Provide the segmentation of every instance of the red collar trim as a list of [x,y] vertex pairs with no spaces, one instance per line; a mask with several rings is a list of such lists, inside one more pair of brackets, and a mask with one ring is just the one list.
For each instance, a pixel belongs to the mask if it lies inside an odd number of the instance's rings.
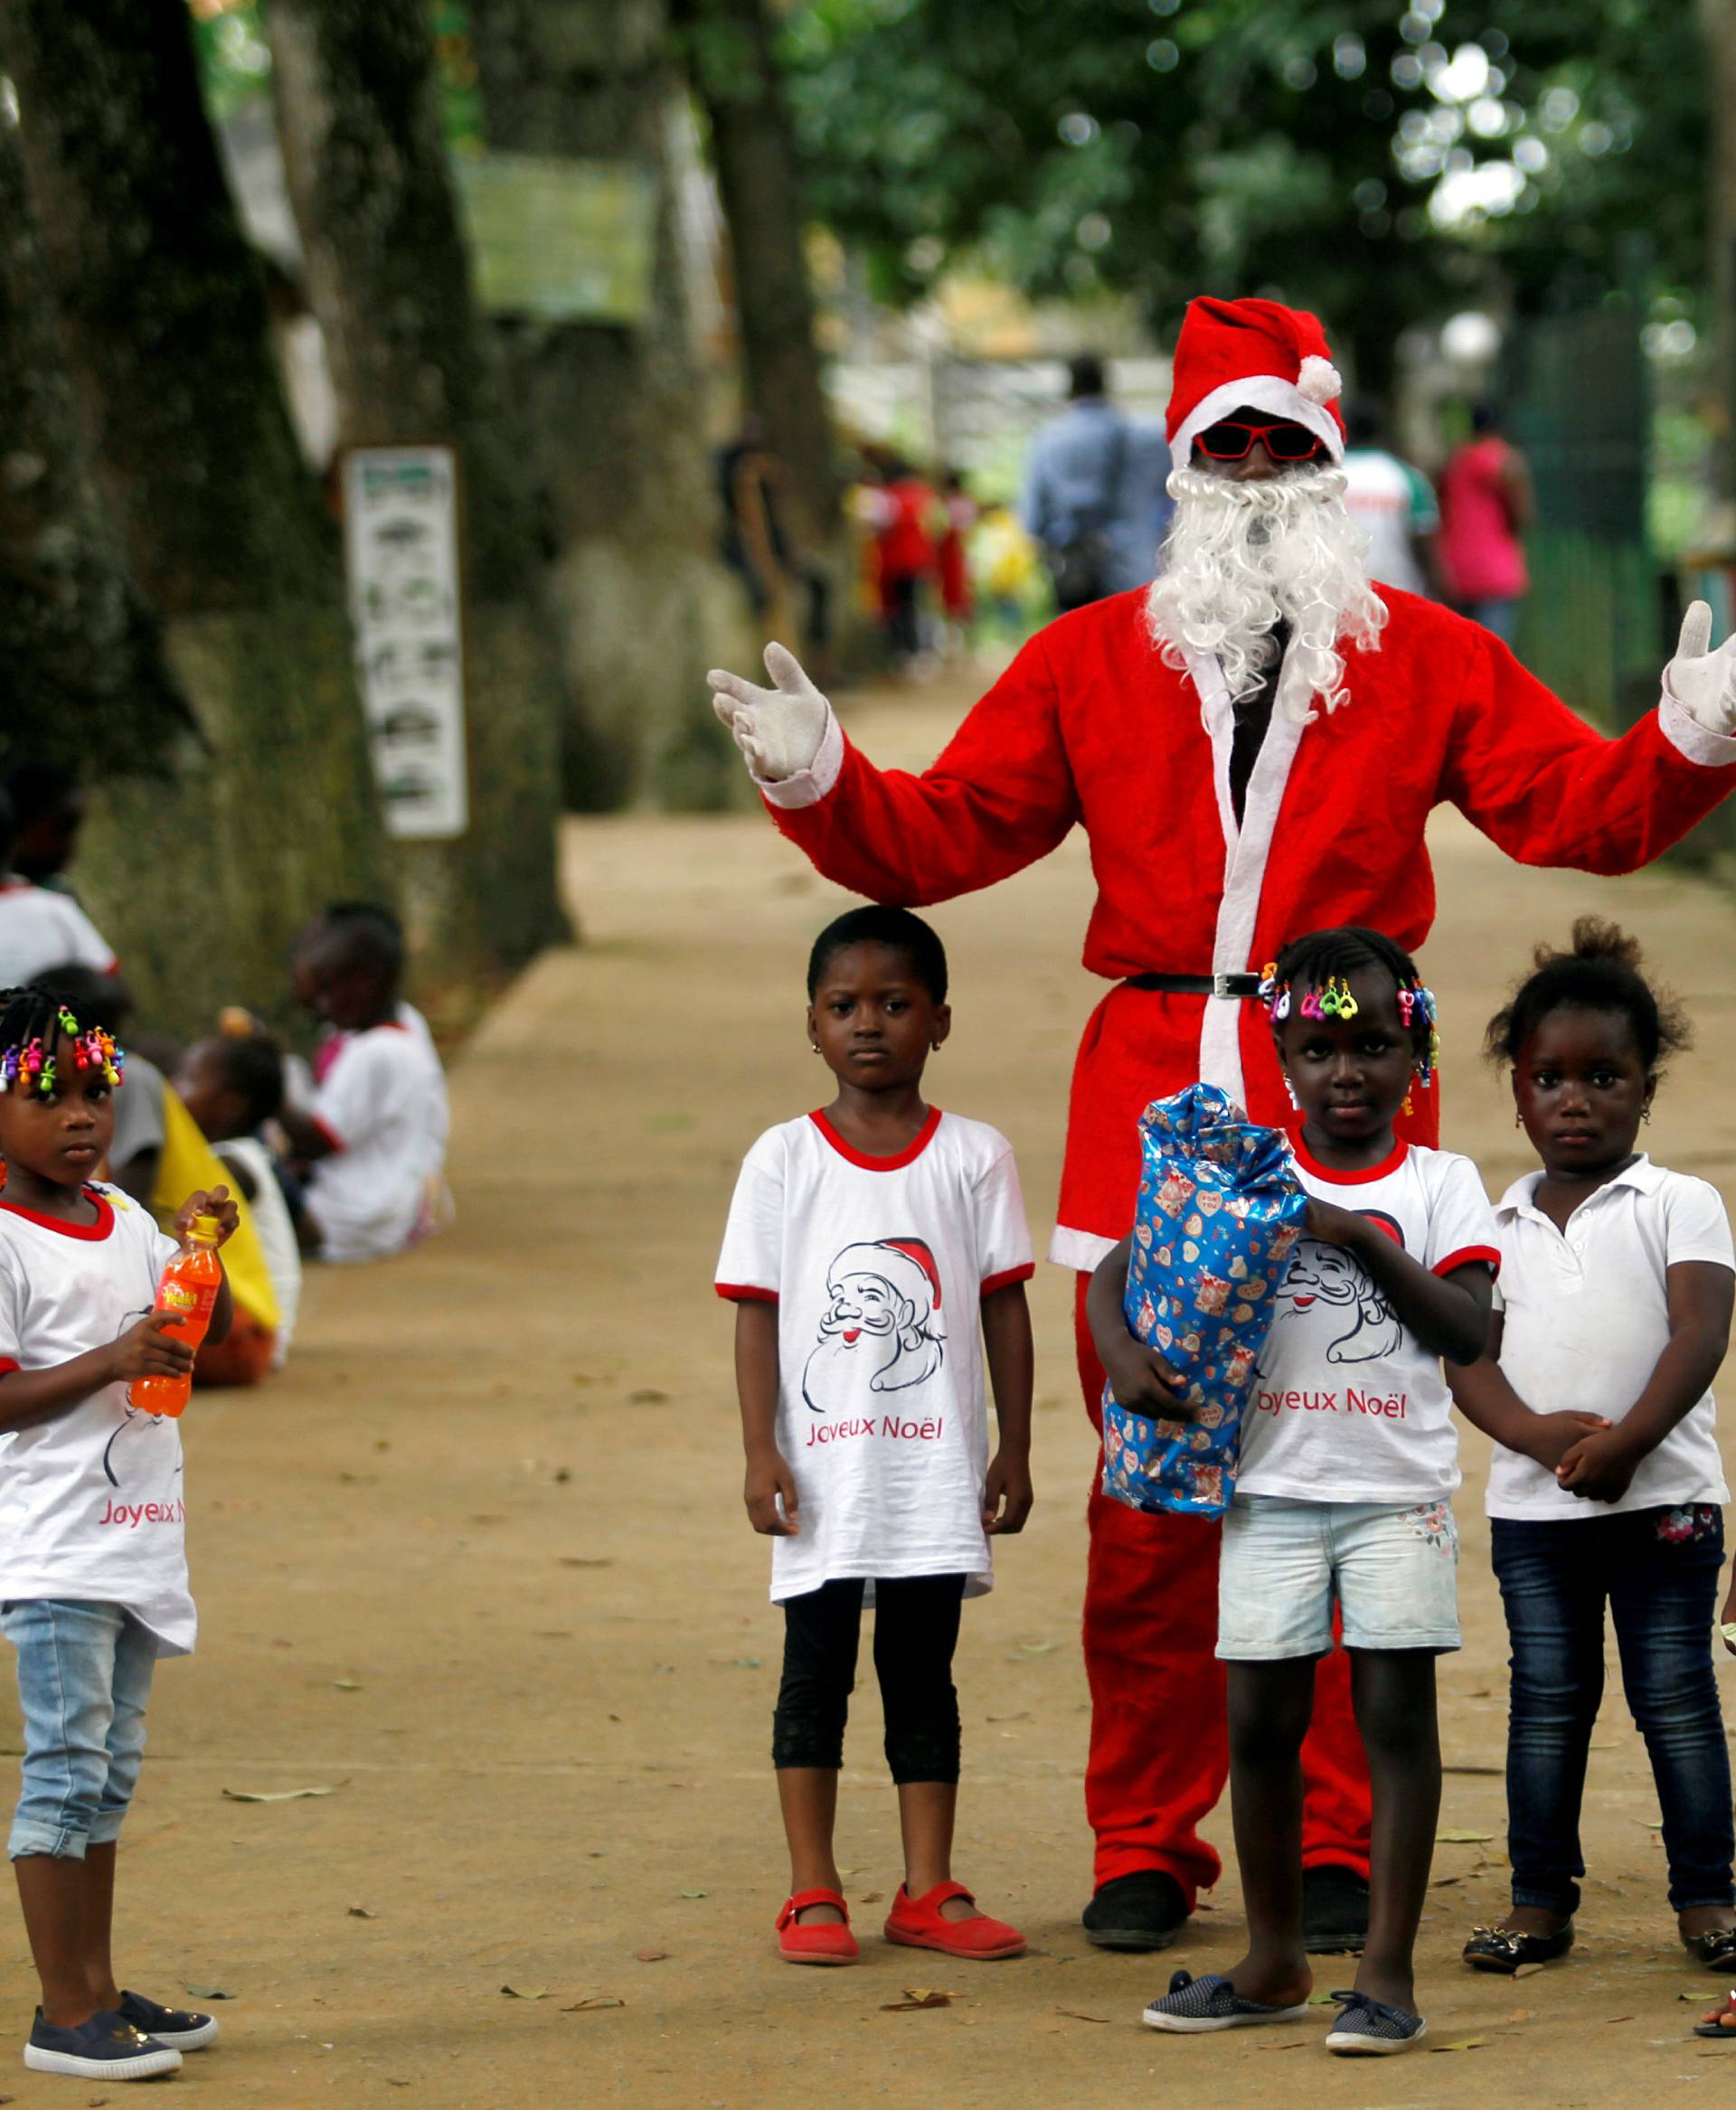
[[1329,1167],[1322,1163],[1307,1149],[1299,1129],[1289,1137],[1298,1164],[1311,1177],[1333,1185],[1359,1185],[1375,1182],[1390,1176],[1402,1166],[1411,1148],[1404,1138],[1398,1139],[1393,1151],[1384,1161],[1373,1166],[1354,1170]]
[[905,1150],[890,1156],[871,1156],[859,1152],[840,1135],[823,1111],[816,1110],[809,1116],[831,1147],[848,1163],[859,1168],[875,1172],[888,1172],[906,1167],[919,1158],[934,1136],[942,1117],[941,1108],[931,1107],[922,1128]]
[[68,1222],[0,1199],[0,1208],[37,1226],[71,1239],[91,1241],[106,1239],[112,1232],[117,1214],[106,1196],[90,1186],[82,1190],[92,1201],[98,1211],[96,1223],[85,1225]]

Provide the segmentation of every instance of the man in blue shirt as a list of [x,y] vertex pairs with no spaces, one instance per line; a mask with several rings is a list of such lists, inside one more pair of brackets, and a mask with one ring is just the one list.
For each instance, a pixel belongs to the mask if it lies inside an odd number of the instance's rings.
[[1061,612],[1149,582],[1172,508],[1165,488],[1171,460],[1163,429],[1126,419],[1108,400],[1104,363],[1089,353],[1070,362],[1069,408],[1033,441],[1023,507],[1024,525],[1044,551]]

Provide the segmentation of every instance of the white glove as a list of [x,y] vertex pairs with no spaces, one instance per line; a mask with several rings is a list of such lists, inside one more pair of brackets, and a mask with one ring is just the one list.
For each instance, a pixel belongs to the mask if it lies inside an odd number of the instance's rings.
[[721,669],[708,674],[714,709],[737,742],[757,779],[777,783],[809,769],[817,758],[830,717],[830,705],[788,649],[774,641],[765,647],[764,660],[774,686],[769,690]]
[[1736,734],[1736,633],[1714,651],[1708,651],[1713,620],[1709,604],[1696,599],[1684,613],[1675,655],[1664,670],[1663,691],[1706,731],[1727,738]]

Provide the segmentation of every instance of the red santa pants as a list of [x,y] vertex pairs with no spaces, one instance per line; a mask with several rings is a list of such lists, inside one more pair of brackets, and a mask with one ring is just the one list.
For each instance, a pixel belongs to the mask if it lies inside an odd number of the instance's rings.
[[[1140,1513],[1100,1493],[1100,1469],[1089,1499],[1090,1543],[1082,1643],[1093,1710],[1086,1787],[1087,1815],[1096,1835],[1095,1884],[1152,1868],[1172,1875],[1193,1909],[1198,1890],[1216,1883],[1222,1862],[1197,1829],[1222,1794],[1228,1773],[1224,1677],[1216,1655],[1219,1524],[1203,1519]],[[1313,1723],[1304,1745],[1304,1866],[1335,1862],[1368,1875],[1370,1790],[1365,1759],[1352,1712],[1348,1658],[1340,1645],[1317,1666]],[[1088,1412],[1099,1430],[1104,1376],[1085,1319],[1086,1274],[1077,1285],[1076,1331],[1079,1368]]]

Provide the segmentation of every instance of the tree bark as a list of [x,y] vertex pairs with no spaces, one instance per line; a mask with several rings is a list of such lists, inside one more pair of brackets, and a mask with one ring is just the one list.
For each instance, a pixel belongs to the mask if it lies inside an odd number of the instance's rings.
[[493,149],[634,163],[653,174],[659,190],[650,308],[637,327],[520,320],[501,324],[515,383],[547,466],[558,549],[551,574],[568,673],[586,710],[569,721],[565,771],[570,802],[592,808],[636,796],[685,808],[730,804],[739,796],[739,762],[708,704],[704,669],[741,642],[746,627],[743,597],[716,558],[716,507],[676,233],[676,205],[666,138],[677,94],[665,0],[471,0],[470,24],[486,139]]
[[423,949],[443,972],[486,984],[568,934],[559,901],[556,863],[562,676],[553,633],[542,603],[535,508],[541,484],[504,397],[496,345],[477,317],[441,138],[433,47],[426,0],[272,0],[266,20],[289,190],[306,253],[307,295],[326,340],[338,407],[340,445],[450,444],[458,454],[463,522],[463,623],[471,817],[467,835],[452,843],[400,843],[412,921],[423,925]]
[[79,875],[100,924],[115,934],[151,1026],[192,1031],[223,1001],[246,1000],[269,1016],[293,1016],[283,957],[289,937],[330,897],[394,891],[354,676],[335,532],[296,448],[269,347],[261,280],[236,220],[200,95],[183,0],[9,0],[0,55],[20,94],[23,156],[53,277],[65,353],[100,483],[135,580],[162,622],[166,656],[192,704],[201,738],[177,749],[167,782],[106,787]]
[[52,296],[14,127],[0,118],[0,754],[8,764],[29,758],[58,760],[89,774],[152,774],[191,730],[191,715],[164,661],[157,629],[127,573],[119,542],[97,495],[61,350]]
[[837,538],[839,494],[832,431],[814,332],[814,305],[803,243],[804,227],[797,164],[765,0],[671,0],[690,72],[707,113],[715,172],[729,231],[735,298],[750,404],[788,473],[799,538],[806,546],[829,545]]

